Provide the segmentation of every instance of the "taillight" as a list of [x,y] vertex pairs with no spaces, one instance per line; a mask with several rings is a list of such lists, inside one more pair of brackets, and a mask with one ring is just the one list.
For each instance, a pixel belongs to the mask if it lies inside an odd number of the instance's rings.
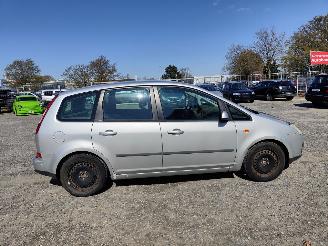
[[42,123],[46,115],[53,103],[56,99],[58,96],[57,94],[48,104],[45,110],[42,115],[42,116],[38,124],[36,129],[35,134],[38,134],[39,131]]
[[328,94],[328,88],[326,88],[322,91],[325,91],[323,92]]
[[42,154],[39,152],[37,152],[35,156],[35,158],[42,158]]

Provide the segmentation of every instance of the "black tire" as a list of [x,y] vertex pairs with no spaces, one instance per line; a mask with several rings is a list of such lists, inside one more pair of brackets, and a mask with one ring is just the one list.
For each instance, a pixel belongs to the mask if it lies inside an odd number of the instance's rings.
[[250,99],[252,100],[249,100],[249,103],[254,103],[254,99]]
[[60,181],[62,185],[68,192],[74,196],[83,197],[94,195],[98,193],[105,187],[109,180],[109,176],[107,166],[98,158],[90,154],[76,154],[67,159],[63,164],[60,170]]
[[273,98],[272,94],[268,93],[266,95],[266,100],[268,101],[272,101],[273,99]]
[[293,97],[287,97],[286,100],[289,101],[293,100]]
[[285,168],[285,154],[281,147],[275,143],[271,142],[262,142],[255,145],[249,150],[247,155],[244,160],[243,167],[244,172],[245,172],[249,179],[258,182],[263,182],[270,181],[278,177]]

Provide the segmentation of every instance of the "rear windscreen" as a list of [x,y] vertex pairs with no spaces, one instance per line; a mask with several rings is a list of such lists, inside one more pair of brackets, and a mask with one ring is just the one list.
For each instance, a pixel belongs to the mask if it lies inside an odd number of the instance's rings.
[[44,94],[46,96],[52,96],[53,95],[53,91],[45,91]]

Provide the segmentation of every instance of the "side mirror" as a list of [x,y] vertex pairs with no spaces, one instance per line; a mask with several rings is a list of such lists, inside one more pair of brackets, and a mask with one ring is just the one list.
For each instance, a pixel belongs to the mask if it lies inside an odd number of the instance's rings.
[[229,116],[227,112],[225,111],[224,110],[221,114],[220,121],[225,122],[229,121]]

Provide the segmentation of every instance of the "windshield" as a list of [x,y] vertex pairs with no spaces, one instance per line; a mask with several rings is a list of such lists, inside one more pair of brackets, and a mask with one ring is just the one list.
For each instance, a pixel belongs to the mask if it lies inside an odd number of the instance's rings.
[[234,90],[244,90],[248,88],[242,83],[233,83],[232,85],[231,83],[231,88]]
[[312,84],[315,85],[319,85],[328,86],[328,76],[316,76],[313,81]]
[[22,97],[18,98],[18,101],[37,101],[37,98],[35,97]]
[[290,81],[282,81],[281,80],[280,85],[285,86],[293,86],[293,83]]
[[198,87],[205,89],[209,91],[216,91],[217,89],[218,88],[214,85],[201,85]]

